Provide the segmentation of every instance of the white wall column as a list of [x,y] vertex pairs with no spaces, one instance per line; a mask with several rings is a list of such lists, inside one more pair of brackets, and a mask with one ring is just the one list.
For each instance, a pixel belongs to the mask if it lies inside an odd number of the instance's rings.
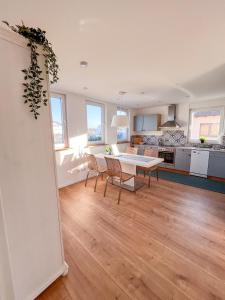
[[[49,107],[43,107],[40,111],[40,117],[36,121],[23,102],[23,75],[21,70],[28,67],[30,60],[30,50],[26,46],[27,41],[8,31],[0,28],[0,88],[1,92],[0,107],[0,216],[0,299],[19,300],[33,299],[59,276],[65,272],[65,267],[60,224],[58,194],[56,185],[55,166]],[[44,83],[48,89],[47,77]]]

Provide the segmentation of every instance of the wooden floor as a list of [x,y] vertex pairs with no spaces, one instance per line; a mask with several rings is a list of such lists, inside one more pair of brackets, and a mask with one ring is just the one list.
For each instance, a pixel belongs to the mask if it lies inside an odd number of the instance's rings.
[[73,299],[91,300],[130,299],[177,299],[214,300],[225,299],[225,195],[162,180],[158,182],[153,177],[151,189],[144,187],[135,194],[127,191],[122,192],[120,205],[116,204],[118,189],[109,185],[107,197],[103,199],[103,191],[104,183],[99,180],[97,192],[93,191],[94,182],[90,180],[86,189],[83,183],[76,184],[60,190],[62,221],[66,260],[70,267],[68,276],[59,279],[37,299],[41,300],[52,299],[66,300]]

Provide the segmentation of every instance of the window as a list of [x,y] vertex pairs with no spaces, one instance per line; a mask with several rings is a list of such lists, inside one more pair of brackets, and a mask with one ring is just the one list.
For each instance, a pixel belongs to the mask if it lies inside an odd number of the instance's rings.
[[[129,140],[129,129],[127,128],[117,128],[117,140],[118,142],[127,141]],[[128,116],[129,119],[129,113],[128,110],[120,108],[117,108],[117,115],[119,115]]]
[[192,110],[190,114],[190,134],[189,136],[191,141],[198,141],[201,136],[205,137],[208,142],[213,142],[217,141],[221,133],[222,127],[222,121],[223,109],[221,108],[213,108],[211,109]]
[[55,149],[62,149],[68,146],[67,136],[66,123],[66,111],[65,96],[61,95],[59,95],[53,94],[55,95],[51,95],[51,105],[52,123],[53,129],[54,145]]
[[88,138],[88,143],[93,144],[100,143],[104,143],[104,105],[97,103],[91,102],[87,102],[86,105],[87,120]]

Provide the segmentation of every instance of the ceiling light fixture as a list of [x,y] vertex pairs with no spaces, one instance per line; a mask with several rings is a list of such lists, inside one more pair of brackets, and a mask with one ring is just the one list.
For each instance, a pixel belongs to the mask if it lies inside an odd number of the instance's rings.
[[[128,128],[129,126],[129,119],[127,115],[117,115],[117,114],[113,116],[111,124],[111,127],[122,128]],[[126,94],[128,92],[124,91],[119,91],[118,94],[122,96]]]
[[86,61],[80,61],[80,65],[82,68],[86,68],[88,66],[88,62]]
[[112,119],[111,126],[111,127],[122,128],[128,128],[129,126],[129,120],[128,116],[122,115],[114,115]]
[[128,92],[125,91],[119,91],[119,95],[124,95]]

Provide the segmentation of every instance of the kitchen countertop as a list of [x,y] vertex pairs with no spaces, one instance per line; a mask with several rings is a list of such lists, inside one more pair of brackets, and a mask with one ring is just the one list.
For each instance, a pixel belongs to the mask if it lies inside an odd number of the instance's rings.
[[203,151],[207,151],[220,152],[225,152],[225,149],[216,149],[210,148],[196,147],[180,146],[174,148],[185,149],[196,150],[200,151],[199,150]]
[[173,146],[165,145],[161,146],[144,144],[136,144],[133,146],[145,146],[161,148],[173,148],[177,149],[176,148],[182,149],[199,150],[205,151],[220,152],[225,152],[225,149],[219,149],[207,148],[201,147],[185,146]]

